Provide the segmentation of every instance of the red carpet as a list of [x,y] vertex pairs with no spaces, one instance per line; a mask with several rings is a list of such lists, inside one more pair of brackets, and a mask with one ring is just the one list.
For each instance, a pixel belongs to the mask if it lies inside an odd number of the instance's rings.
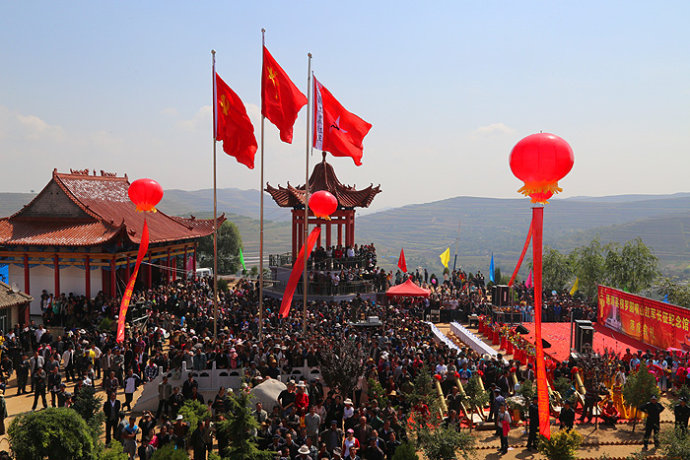
[[[607,351],[624,355],[626,348],[630,348],[631,352],[634,353],[638,350],[655,349],[655,347],[648,345],[619,333],[599,324],[592,323],[595,330],[593,340],[593,349],[598,353],[602,354]],[[569,354],[570,341],[569,336],[571,323],[566,322],[564,323],[542,323],[542,338],[552,344],[551,348],[545,349],[544,352],[560,362],[568,358]],[[523,323],[521,324],[531,332],[523,337],[534,344],[534,323]]]

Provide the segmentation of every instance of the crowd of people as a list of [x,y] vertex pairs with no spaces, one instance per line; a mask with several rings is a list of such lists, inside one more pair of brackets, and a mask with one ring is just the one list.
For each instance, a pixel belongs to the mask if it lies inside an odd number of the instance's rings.
[[[257,285],[249,280],[241,280],[219,293],[218,335],[214,337],[212,282],[208,279],[182,280],[135,293],[131,304],[146,316],[144,324],[128,327],[125,343],[116,343],[112,330],[97,327],[105,318],[114,319],[118,299],[81,299],[71,295],[42,299],[47,315],[67,315],[71,325],[58,335],[37,324],[17,325],[6,333],[0,369],[0,388],[6,391],[14,372],[17,395],[33,392],[35,407],[48,407],[47,392],[52,406],[70,406],[78,392],[88,385],[107,393],[103,406],[107,444],[117,438],[131,458],[149,459],[154,451],[168,444],[194,451],[194,458],[205,458],[210,451],[222,452],[230,440],[214,427],[224,416],[229,389],[221,387],[213,398],[205,398],[192,374],[180,387],[172,387],[167,376],[178,376],[183,364],[196,371],[215,369],[241,369],[246,392],[267,380],[289,375],[294,367],[323,365],[324,355],[344,341],[353,341],[360,348],[365,366],[354,390],[345,395],[318,378],[287,382],[287,386],[270,408],[257,404],[252,414],[260,425],[254,436],[260,448],[273,451],[279,460],[304,459],[389,460],[407,435],[406,422],[414,409],[407,395],[420,371],[438,374],[447,404],[444,425],[459,429],[467,423],[456,381],[466,384],[473,375],[479,375],[490,396],[488,419],[495,424],[502,452],[507,451],[507,438],[512,420],[507,401],[527,382],[535,379],[533,366],[502,357],[481,356],[463,345],[452,349],[436,339],[424,320],[430,308],[449,305],[468,314],[481,313],[489,305],[481,273],[467,275],[459,269],[448,274],[443,281],[420,271],[405,275],[386,274],[386,284],[403,282],[408,276],[433,290],[429,300],[404,300],[387,306],[358,297],[348,302],[309,302],[306,333],[303,333],[302,312],[296,312],[283,320],[278,314],[279,301],[264,298],[263,324],[259,325]],[[571,429],[579,412],[581,422],[590,422],[596,417],[592,407],[599,406],[601,422],[611,424],[630,415],[620,393],[627,376],[643,362],[658,369],[659,387],[663,392],[680,386],[687,380],[690,369],[687,355],[650,351],[621,355],[587,356],[578,360],[565,360],[550,371],[554,381],[560,377],[570,379],[573,387],[563,394],[559,419],[564,429]],[[158,409],[136,417],[132,414],[133,396],[139,386],[158,378]],[[209,406],[214,416],[190,428],[179,410],[190,399]],[[586,317],[591,311],[565,294],[545,293],[549,312],[561,305],[561,318],[576,308]],[[536,447],[536,400],[526,410],[529,428],[527,448]],[[354,323],[369,316],[377,316],[383,325],[373,329],[357,328]],[[649,414],[645,445],[654,429],[656,405],[643,408]],[[685,428],[690,410],[680,401],[675,419]],[[372,382],[384,390],[386,405],[370,395]],[[578,372],[587,390],[586,399],[578,400],[576,392]],[[518,288],[520,302],[527,302],[531,292]],[[69,393],[65,384],[76,383]]]

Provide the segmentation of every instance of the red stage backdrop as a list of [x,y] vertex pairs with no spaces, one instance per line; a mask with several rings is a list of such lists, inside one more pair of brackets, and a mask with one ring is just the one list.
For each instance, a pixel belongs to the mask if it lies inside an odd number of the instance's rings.
[[688,343],[687,338],[690,326],[690,310],[679,307],[666,303],[635,295],[616,289],[600,285],[598,289],[598,322],[603,325],[650,345],[664,349],[671,347],[683,348],[684,344]]

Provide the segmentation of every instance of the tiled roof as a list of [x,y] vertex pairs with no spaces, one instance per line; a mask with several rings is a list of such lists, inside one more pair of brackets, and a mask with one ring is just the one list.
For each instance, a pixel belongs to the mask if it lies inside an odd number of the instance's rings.
[[[151,213],[136,212],[135,207],[129,199],[127,191],[130,184],[127,178],[104,174],[97,176],[82,172],[66,174],[54,171],[52,181],[88,216],[79,219],[47,216],[23,215],[37,200],[44,199],[40,193],[25,209],[8,218],[0,219],[0,244],[13,245],[51,245],[76,246],[101,244],[111,239],[121,232],[126,232],[127,238],[137,245],[140,241],[144,218],[148,223],[151,243],[156,243],[197,238],[211,233],[213,228],[212,220],[189,219],[169,216],[161,212]],[[221,216],[218,221],[222,222],[225,218]]]
[[33,300],[33,297],[23,292],[19,291],[15,292],[9,285],[5,283],[0,281],[0,308],[6,308],[18,305],[29,303]]
[[[322,190],[326,190],[333,194],[338,201],[339,206],[343,208],[368,207],[371,203],[376,195],[381,192],[380,185],[375,187],[373,185],[361,190],[357,190],[352,186],[348,186],[341,183],[338,179],[332,166],[326,162],[324,157],[323,161],[316,164],[312,173],[309,179],[309,187],[310,193]],[[278,189],[267,184],[266,190],[280,207],[304,207],[305,185],[294,187],[288,183],[287,187],[278,186]]]

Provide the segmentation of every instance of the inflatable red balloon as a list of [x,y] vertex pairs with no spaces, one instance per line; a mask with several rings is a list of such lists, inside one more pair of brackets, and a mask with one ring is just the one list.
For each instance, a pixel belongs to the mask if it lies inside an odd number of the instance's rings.
[[163,190],[160,184],[156,180],[145,178],[136,180],[129,186],[128,193],[130,199],[136,206],[136,211],[151,212],[156,212],[155,206],[160,202],[163,196]]
[[517,191],[531,198],[533,203],[545,203],[553,194],[563,191],[558,185],[558,181],[567,175],[573,167],[574,157],[572,149],[568,143],[558,136],[548,133],[541,133],[528,136],[519,141],[512,150],[510,156],[510,166],[514,175],[526,184]]
[[327,219],[330,219],[330,215],[334,213],[338,206],[338,202],[334,195],[327,191],[321,190],[311,195],[309,201],[309,207],[316,217]]

